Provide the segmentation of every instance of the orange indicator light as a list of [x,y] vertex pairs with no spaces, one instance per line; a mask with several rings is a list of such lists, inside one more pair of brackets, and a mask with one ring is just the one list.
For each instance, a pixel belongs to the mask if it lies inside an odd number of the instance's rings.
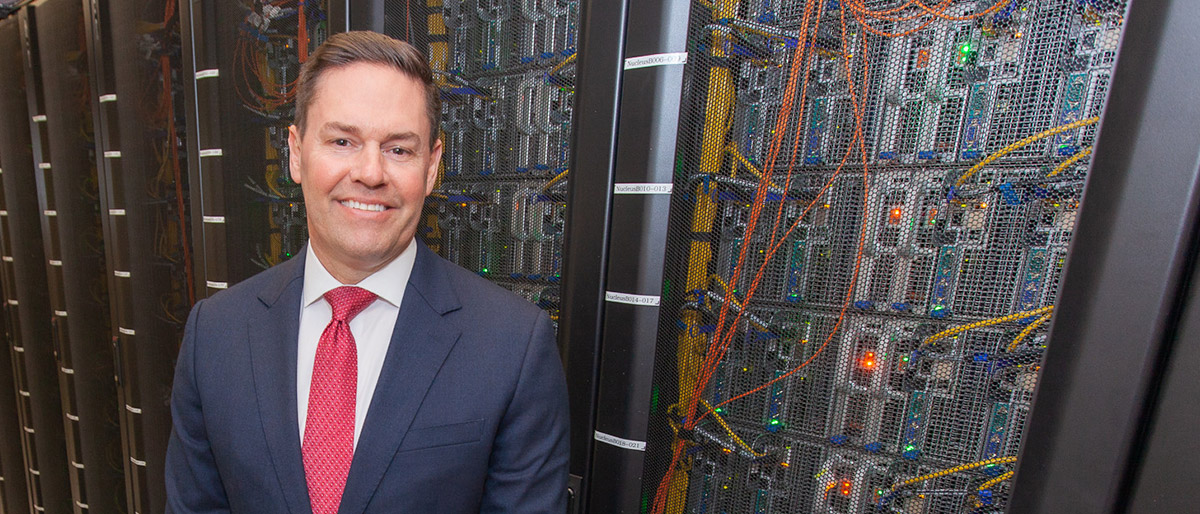
[[898,224],[901,220],[903,214],[903,210],[899,207],[895,207],[889,211],[889,224]]
[[850,496],[852,487],[851,481],[847,480],[842,480],[840,491],[843,496]]
[[861,361],[862,366],[867,369],[872,369],[876,366],[877,362],[875,352],[866,352]]

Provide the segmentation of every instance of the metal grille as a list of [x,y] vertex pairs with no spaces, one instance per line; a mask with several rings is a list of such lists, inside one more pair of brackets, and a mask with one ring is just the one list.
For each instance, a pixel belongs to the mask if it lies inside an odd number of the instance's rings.
[[716,0],[693,5],[688,72],[693,85],[684,99],[676,191],[686,195],[671,212],[680,219],[668,241],[684,259],[666,262],[666,281],[686,286],[665,297],[659,344],[666,349],[657,363],[642,511],[658,513],[929,513],[1002,512],[1045,346],[1045,337],[1123,22],[1125,3],[1115,0],[845,1]]
[[440,181],[427,202],[418,234],[438,254],[530,300],[557,318],[571,127],[574,100],[576,39],[579,8],[576,0],[446,0],[439,2],[398,2],[386,5],[384,28],[390,36],[409,40],[429,55],[443,99],[441,134],[444,150]]

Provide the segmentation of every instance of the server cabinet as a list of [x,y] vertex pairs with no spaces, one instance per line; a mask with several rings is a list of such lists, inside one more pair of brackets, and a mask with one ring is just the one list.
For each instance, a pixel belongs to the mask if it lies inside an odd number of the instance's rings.
[[[665,256],[655,332],[604,323],[589,504],[605,512],[1000,512],[1010,503],[1010,484],[1047,345],[1046,337],[1125,18],[1125,2],[998,1],[937,4],[873,2],[704,2],[691,4]],[[606,368],[618,368],[612,383],[651,383],[628,400],[646,406],[648,429],[638,429],[636,408],[612,423],[625,433],[603,431]],[[614,302],[649,309],[638,297],[613,295],[603,318],[621,316]],[[657,348],[652,379],[637,364],[651,347]],[[622,230],[613,199],[613,238]],[[608,291],[619,271],[610,265]],[[653,297],[654,291],[614,291]]]
[[69,512],[71,503],[64,438],[63,415],[49,321],[51,316],[47,286],[46,261],[42,246],[41,213],[37,202],[36,169],[30,134],[31,113],[27,104],[27,94],[36,92],[27,88],[24,62],[26,45],[30,37],[27,13],[20,11],[15,15],[0,21],[0,51],[6,72],[0,76],[5,94],[0,95],[0,142],[6,211],[2,217],[6,227],[5,240],[11,253],[3,262],[11,279],[6,307],[8,325],[12,338],[9,347],[13,361],[14,382],[20,423],[29,510],[44,509],[60,512]]
[[[2,157],[8,149],[6,145],[0,144],[0,292],[2,290],[0,323],[3,329],[4,351],[0,351],[0,479],[0,507],[6,512],[17,512],[30,508],[26,479],[24,445],[25,409],[27,405],[18,394],[18,385],[15,364],[22,361],[14,359],[14,342],[19,340],[11,316],[8,300],[16,300],[13,267],[11,263],[15,261],[9,242],[9,224],[4,182],[2,178],[3,166],[10,164]],[[4,22],[0,19],[0,51],[8,50],[9,41]],[[0,64],[17,64],[9,60],[13,55],[6,52],[0,55]],[[7,87],[9,83],[4,83],[0,88]],[[0,126],[0,134],[5,129]]]
[[571,147],[579,2],[572,0],[523,1],[437,0],[396,2],[364,1],[350,3],[351,28],[375,30],[411,43],[428,56],[442,99],[440,134],[444,147],[438,185],[426,204],[417,234],[438,254],[518,294],[547,311],[557,321],[563,265],[562,251]]
[[165,503],[164,458],[171,425],[169,401],[175,359],[188,311],[195,298],[189,216],[189,191],[184,163],[186,158],[181,44],[178,4],[172,0],[117,1],[85,0],[81,3],[87,11],[86,39],[92,66],[90,100],[92,109],[109,289],[109,313],[112,335],[110,352],[115,356],[125,487],[120,491],[128,512],[163,513]]
[[302,249],[308,235],[300,186],[291,180],[288,168],[287,128],[293,119],[294,84],[300,66],[331,31],[345,30],[345,9],[325,1],[278,5],[274,2],[255,0],[251,2],[194,1],[182,3],[188,148],[195,255],[197,297],[204,297],[289,258]]
[[[63,498],[74,512],[120,512],[124,510],[122,458],[107,309],[108,296],[95,161],[96,155],[92,129],[89,79],[90,69],[85,37],[83,4],[75,0],[41,0],[23,8],[31,28],[26,50],[26,75],[30,112],[35,112],[31,124],[39,204],[52,316],[49,320],[57,364],[65,429],[65,445],[71,489],[69,498]],[[50,497],[47,489],[46,510],[54,511]]]

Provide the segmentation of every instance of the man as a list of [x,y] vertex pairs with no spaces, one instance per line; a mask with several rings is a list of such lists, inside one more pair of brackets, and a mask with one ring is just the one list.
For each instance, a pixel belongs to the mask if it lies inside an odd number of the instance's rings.
[[310,238],[306,253],[196,304],[190,315],[176,370],[172,404],[174,427],[166,458],[168,512],[303,513],[564,513],[567,453],[567,410],[564,378],[546,313],[471,273],[442,260],[413,238],[424,199],[432,190],[443,146],[436,135],[440,96],[423,55],[409,45],[375,33],[353,32],[332,36],[303,66],[298,84],[296,121],[289,131],[290,173],[304,192]]

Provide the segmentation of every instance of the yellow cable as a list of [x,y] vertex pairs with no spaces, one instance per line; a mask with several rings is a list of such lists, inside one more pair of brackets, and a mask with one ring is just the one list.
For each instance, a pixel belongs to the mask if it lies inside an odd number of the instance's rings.
[[1009,471],[985,482],[978,487],[978,490],[982,491],[990,488],[995,485],[1008,479],[1014,476],[1014,471]]
[[[944,338],[948,337],[977,328],[1013,321],[1031,316],[1049,313],[1053,310],[1054,306],[1052,305],[1029,311],[1021,312],[995,318],[993,318],[951,328],[937,333],[925,339],[921,346],[926,346]],[[1030,325],[1038,323],[1036,321]]]
[[1052,172],[1047,175],[1047,177],[1053,177],[1066,169],[1073,164],[1091,154],[1093,147],[1087,147],[1064,161],[1055,168]]
[[1020,343],[1037,329],[1037,328],[1050,319],[1051,314],[1047,313],[1038,318],[1025,327],[1007,347],[1007,351],[1010,352],[1014,351]]
[[554,177],[548,182],[543,186],[542,190],[543,194],[556,184],[566,178],[569,172],[569,169],[563,171]]
[[577,53],[573,53],[551,69],[549,73],[551,75],[555,74],[561,69],[567,65],[575,60]]
[[[728,145],[727,150],[730,153],[736,158],[739,163],[759,179],[763,179],[762,173],[737,150],[736,143]],[[767,184],[777,189],[782,189],[772,181]]]
[[899,483],[890,488],[893,492],[902,487],[928,480],[968,470],[990,465],[997,464],[1011,463],[1017,460],[1017,456],[1010,456],[990,459],[961,465],[920,476]]
[[1049,129],[1011,144],[996,152],[988,156],[983,160],[969,169],[964,175],[959,178],[955,184],[955,188],[962,186],[966,180],[985,166],[1005,155],[1029,144],[1048,137],[1080,127],[1093,124],[1099,121],[1099,116],[1084,119]]
[[732,439],[741,447],[752,454],[756,457],[761,457],[767,454],[763,453],[757,452],[739,437],[719,414],[717,414],[710,404],[703,399],[699,399],[700,403],[707,409],[712,412],[714,417]]

